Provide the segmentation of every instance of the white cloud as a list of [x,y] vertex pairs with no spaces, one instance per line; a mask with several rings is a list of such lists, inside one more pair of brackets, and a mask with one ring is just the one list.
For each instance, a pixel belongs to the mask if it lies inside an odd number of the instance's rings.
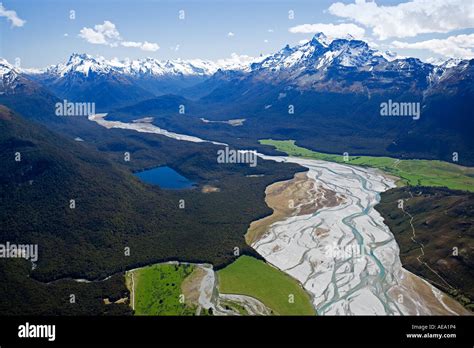
[[159,49],[159,45],[155,43],[151,43],[147,41],[143,42],[139,41],[124,41],[116,27],[115,24],[109,21],[103,21],[105,23],[96,25],[92,28],[85,27],[80,30],[79,37],[83,38],[88,42],[93,44],[97,44],[106,45],[110,47],[116,47],[120,45],[124,47],[134,48],[138,48],[145,51],[155,51]]
[[79,37],[83,38],[84,39],[88,42],[94,44],[107,44],[107,42],[103,34],[95,31],[94,29],[84,27],[80,32]]
[[119,40],[121,39],[118,31],[116,28],[115,24],[109,21],[104,21],[104,23],[103,24],[99,24],[94,26],[95,30],[106,38],[106,39]]
[[290,27],[289,30],[292,33],[314,34],[316,33],[323,32],[326,36],[336,38],[347,36],[349,34],[358,40],[364,38],[365,30],[361,27],[351,23],[331,24],[318,23],[316,24],[306,24]]
[[160,48],[158,44],[155,43],[151,43],[147,41],[145,41],[140,48],[145,51],[156,51]]
[[142,44],[141,42],[127,41],[123,41],[122,43],[121,41],[121,45],[125,47],[139,48],[143,45]]
[[232,32],[228,32],[227,36],[230,37],[232,37],[236,35]]
[[145,51],[156,51],[160,48],[158,44],[154,43],[146,42],[148,41],[142,42],[127,41],[124,41],[120,42],[120,44],[125,47],[138,48]]
[[6,17],[8,21],[10,21],[13,27],[22,27],[26,22],[26,21],[18,17],[16,11],[12,10],[8,10],[4,7],[2,3],[0,1],[0,17]]
[[380,6],[375,1],[355,0],[354,3],[346,4],[339,2],[332,4],[329,8],[329,12],[333,15],[354,21],[367,27],[372,29],[373,34],[382,40],[393,37],[401,38],[408,37],[413,37],[419,34],[428,33],[446,33],[450,31],[474,27],[474,2],[471,0],[413,0],[392,6]]
[[101,44],[110,46],[114,47],[117,46],[117,42],[121,40],[120,34],[116,28],[115,24],[109,21],[104,21],[104,23],[96,25],[92,28],[85,27],[80,30],[79,37],[83,38],[88,42],[94,44]]
[[445,39],[434,39],[411,43],[396,41],[392,43],[394,47],[404,49],[413,49],[428,50],[446,57],[453,58],[467,58],[469,59],[474,58],[474,34],[467,35],[463,35],[451,36]]
[[298,43],[301,45],[303,45],[309,42],[311,40],[306,39],[302,39],[301,41],[300,39]]
[[267,31],[268,33],[272,33],[275,31],[272,29],[268,29]]

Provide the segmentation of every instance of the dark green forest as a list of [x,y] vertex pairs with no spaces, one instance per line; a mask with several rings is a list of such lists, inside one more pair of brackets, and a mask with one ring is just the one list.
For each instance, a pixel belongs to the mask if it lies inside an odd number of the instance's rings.
[[[260,161],[255,169],[245,165],[218,165],[216,161],[217,146],[209,144],[192,144],[162,137],[121,130],[107,130],[87,120],[73,120],[54,127],[63,127],[60,135],[20,116],[2,106],[0,120],[0,149],[2,165],[0,175],[1,194],[0,199],[1,241],[38,244],[39,259],[35,270],[20,277],[9,267],[17,267],[8,259],[0,263],[1,272],[13,280],[2,288],[0,307],[11,313],[7,308],[15,308],[14,295],[29,282],[33,282],[26,288],[35,289],[38,283],[70,278],[102,279],[135,267],[167,260],[175,260],[212,263],[217,269],[235,260],[234,248],[239,247],[240,253],[257,254],[245,244],[244,235],[251,221],[272,213],[264,201],[264,190],[270,183],[290,178],[303,168],[292,165],[277,165],[272,162]],[[132,171],[167,164],[201,185],[191,190],[170,191],[144,184],[133,176]],[[41,300],[36,297],[24,297],[22,301],[32,301],[23,314],[42,314],[56,308],[58,294],[48,288]],[[108,289],[108,296],[116,297],[116,293],[127,291],[105,283],[88,283],[87,287],[97,286]],[[90,290],[86,307],[104,308]],[[206,183],[220,188],[220,192],[203,194],[200,189]],[[65,285],[80,287],[85,284],[67,283],[58,285],[58,292]],[[130,152],[132,161],[126,163],[123,156],[125,151]],[[15,162],[15,152],[21,153],[21,161]],[[179,209],[180,199],[185,201],[185,209]],[[69,207],[71,198],[75,200],[75,209]],[[85,142],[72,141],[79,135]],[[264,174],[259,177],[246,177],[251,174]],[[129,248],[130,256],[126,255],[125,248]],[[38,301],[52,305],[39,305]],[[50,302],[44,299],[50,295]]]

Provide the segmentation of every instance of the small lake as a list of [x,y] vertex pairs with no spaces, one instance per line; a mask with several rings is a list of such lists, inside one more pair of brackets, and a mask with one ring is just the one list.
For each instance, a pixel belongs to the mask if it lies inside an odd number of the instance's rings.
[[163,166],[135,173],[133,174],[144,182],[150,184],[159,186],[164,189],[183,189],[192,188],[195,183],[189,180],[171,168],[167,166]]

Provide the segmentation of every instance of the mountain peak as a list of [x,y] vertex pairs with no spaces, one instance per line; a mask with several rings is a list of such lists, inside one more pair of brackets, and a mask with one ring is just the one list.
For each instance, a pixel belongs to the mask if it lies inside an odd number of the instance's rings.
[[94,57],[91,55],[84,53],[75,53],[75,52],[70,55],[68,62],[75,62],[81,60],[91,60],[95,61]]
[[51,66],[47,70],[48,73],[52,73],[56,75],[63,76],[69,73],[76,73],[88,76],[90,72],[101,73],[105,73],[109,72],[111,68],[107,63],[104,58],[95,58],[91,55],[84,53],[72,53],[68,60],[65,64],[60,64]]
[[13,68],[13,66],[5,59],[1,57],[0,58],[0,64],[4,66],[7,66]]
[[325,47],[327,47],[333,43],[334,41],[345,42],[365,42],[360,40],[359,40],[354,37],[350,34],[348,34],[341,36],[334,37],[330,36],[328,36],[322,32],[318,32],[320,33],[316,33],[310,41],[313,45],[316,43],[318,43]]
[[15,66],[9,63],[6,59],[0,58],[0,78],[4,78],[2,77],[8,74],[8,75],[12,75],[11,79],[18,75],[18,71]]
[[465,61],[461,58],[449,58],[448,60],[444,61],[441,65],[446,68],[452,68],[457,66],[461,64],[461,63]]
[[361,48],[365,49],[369,49],[369,45],[364,41],[352,38],[353,39],[341,38],[337,38],[332,41],[329,48],[332,49],[340,49],[344,47]]
[[318,32],[320,33],[316,33],[310,41],[310,44],[315,45],[315,44],[319,44],[325,47],[326,47],[330,44],[332,40],[331,40],[322,32]]

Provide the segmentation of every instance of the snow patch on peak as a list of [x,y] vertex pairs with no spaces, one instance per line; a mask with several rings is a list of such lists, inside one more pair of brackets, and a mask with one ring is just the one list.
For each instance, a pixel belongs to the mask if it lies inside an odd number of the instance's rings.
[[328,47],[331,43],[334,40],[330,38],[323,33],[321,32],[318,33],[317,32],[309,42],[313,44],[318,43],[325,47]]
[[442,64],[443,67],[448,68],[452,68],[457,66],[461,64],[464,60],[460,58],[451,58],[447,60]]
[[21,73],[20,69],[9,63],[6,59],[2,58],[0,58],[0,79],[4,79],[8,78],[10,82],[16,79]]
[[6,60],[0,57],[0,95],[7,93],[10,91],[14,91],[19,82],[20,72],[11,64]]
[[11,71],[15,71],[15,67],[9,63],[6,59],[2,58],[0,58],[0,76],[4,76],[3,75],[8,73]]
[[374,51],[374,56],[379,57],[381,57],[390,62],[400,58],[401,57],[398,57],[397,53],[390,51],[386,50],[388,51]]
[[110,72],[111,68],[109,64],[103,57],[99,57],[95,58],[90,55],[86,54],[73,53],[65,64],[52,65],[46,69],[46,73],[62,77],[69,73],[77,73],[82,75],[87,76],[92,72],[97,73],[106,73]]

